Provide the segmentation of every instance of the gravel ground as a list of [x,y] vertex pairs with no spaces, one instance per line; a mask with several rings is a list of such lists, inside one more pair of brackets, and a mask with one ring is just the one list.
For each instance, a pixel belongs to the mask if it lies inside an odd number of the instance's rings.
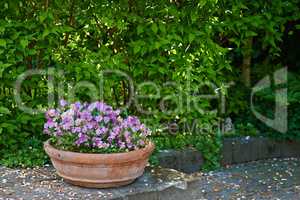
[[107,190],[81,188],[67,184],[55,174],[55,170],[50,166],[46,166],[41,168],[27,169],[9,169],[0,165],[0,200],[5,199],[90,199],[182,199],[300,199],[300,159],[292,158],[287,159],[276,159],[246,163],[244,164],[230,166],[220,170],[208,173],[196,173],[188,175],[174,170],[161,168],[147,168],[145,174],[131,185],[115,189],[105,189]]

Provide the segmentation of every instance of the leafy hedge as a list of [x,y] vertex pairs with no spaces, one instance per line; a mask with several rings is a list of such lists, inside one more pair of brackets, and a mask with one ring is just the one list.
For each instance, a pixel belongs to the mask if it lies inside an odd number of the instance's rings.
[[[247,134],[253,132],[253,135],[261,135],[270,137],[275,139],[282,140],[300,140],[300,128],[299,121],[300,117],[299,113],[300,99],[300,76],[294,73],[289,73],[287,77],[288,79],[286,84],[280,85],[276,87],[270,88],[265,89],[257,93],[254,98],[254,102],[255,108],[257,112],[262,113],[269,118],[272,119],[274,118],[275,102],[275,95],[276,89],[287,87],[287,107],[288,117],[287,124],[288,132],[284,133],[279,132],[267,126],[262,122],[257,119],[252,113],[247,113],[242,117],[237,118],[237,123],[241,127],[245,128],[245,126],[247,123],[249,128],[246,133]],[[237,133],[241,133],[241,129],[238,129]]]
[[[238,80],[240,76],[240,65],[249,54],[249,40],[254,41],[254,50],[258,53],[252,56],[259,63],[266,57],[268,62],[273,62],[279,54],[280,42],[285,32],[285,23],[299,19],[299,11],[296,0],[290,1],[279,0],[273,1],[232,1],[226,0],[176,1],[138,1],[134,0],[122,1],[95,1],[61,0],[29,1],[14,0],[0,2],[0,115],[0,162],[10,166],[43,164],[46,160],[40,145],[45,138],[41,132],[44,119],[42,114],[30,115],[20,110],[14,99],[14,84],[18,76],[28,70],[53,70],[56,84],[60,84],[61,88],[55,86],[53,90],[48,90],[47,76],[32,75],[22,83],[21,96],[24,103],[33,108],[46,108],[48,93],[54,94],[55,100],[68,95],[71,91],[75,93],[69,101],[77,99],[87,101],[101,99],[114,106],[122,106],[128,102],[131,94],[139,101],[129,106],[128,112],[139,116],[152,127],[159,137],[164,124],[176,122],[181,128],[186,124],[196,123],[198,127],[209,126],[208,134],[216,135],[216,129],[210,126],[218,120],[216,113],[199,112],[196,107],[205,110],[214,110],[218,102],[202,98],[198,94],[212,93],[214,88],[202,87],[204,82],[211,82],[225,92],[225,83]],[[208,166],[213,167],[217,165],[219,143],[215,141],[215,137],[200,136],[201,138],[196,146],[207,155]],[[106,73],[103,88],[98,88],[103,78],[102,70],[121,70],[131,77],[135,86],[133,93],[123,76]],[[74,89],[75,85],[84,81],[95,84],[96,88],[89,90],[84,86]],[[242,99],[232,99],[232,109],[246,101]],[[159,87],[159,93],[149,84],[139,85],[150,81]],[[151,114],[140,112],[141,108],[151,112]],[[151,95],[151,98],[143,98],[142,95]],[[161,149],[165,145],[158,145]],[[63,70],[63,75],[58,72]],[[164,108],[160,107],[163,102]]]

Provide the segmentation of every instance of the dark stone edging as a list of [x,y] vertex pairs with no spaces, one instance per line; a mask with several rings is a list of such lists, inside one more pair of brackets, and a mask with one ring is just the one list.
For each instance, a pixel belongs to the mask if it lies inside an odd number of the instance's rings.
[[300,142],[292,141],[277,141],[269,138],[261,137],[238,137],[236,138],[224,138],[223,142],[222,153],[222,162],[221,160],[222,165],[226,165],[242,163],[259,160],[277,158],[300,157]]
[[[261,137],[252,137],[246,136],[248,137],[223,138],[223,145],[221,151],[221,165],[227,165],[243,163],[253,161],[268,159],[277,158],[300,157],[300,142],[282,141],[277,141],[269,138]],[[199,171],[204,162],[201,152],[194,148],[188,148],[181,150],[163,150],[158,153],[158,159],[160,166],[173,169],[187,173],[191,173]]]

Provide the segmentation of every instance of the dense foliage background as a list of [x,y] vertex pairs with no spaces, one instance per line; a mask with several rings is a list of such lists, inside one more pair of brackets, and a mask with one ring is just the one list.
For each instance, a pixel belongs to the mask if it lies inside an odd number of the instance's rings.
[[[0,163],[12,166],[33,166],[47,161],[42,149],[42,142],[47,138],[41,133],[44,120],[43,113],[29,114],[19,109],[14,99],[14,85],[19,75],[30,69],[52,69],[57,85],[48,90],[47,76],[31,75],[22,83],[21,96],[26,105],[35,108],[46,108],[48,93],[53,93],[56,99],[74,94],[69,101],[77,99],[84,101],[101,99],[115,107],[125,106],[132,95],[136,101],[127,108],[127,112],[140,116],[154,131],[153,139],[157,144],[157,149],[168,148],[180,148],[191,145],[202,151],[207,162],[205,168],[217,167],[219,163],[220,134],[212,124],[218,124],[218,120],[229,116],[235,121],[240,132],[250,132],[253,127],[264,126],[250,114],[249,103],[250,87],[260,79],[286,65],[293,76],[289,89],[290,130],[289,139],[300,138],[298,121],[299,95],[298,60],[299,50],[299,2],[295,0],[261,0],[257,1],[243,0],[185,0],[166,0],[146,1],[130,0],[110,1],[48,0],[40,1],[34,0],[26,1],[13,0],[0,2],[0,157]],[[220,111],[220,99],[211,100],[202,98],[198,95],[214,93],[214,89],[202,83],[213,83],[227,97],[226,112]],[[115,74],[106,74],[104,79],[101,72],[106,69],[122,71],[129,75],[135,86],[133,92],[123,76]],[[165,129],[165,124],[177,123],[177,134],[169,134]],[[271,97],[266,100],[260,99],[262,108],[269,102],[274,101]],[[103,82],[102,88],[87,89],[91,83],[97,86]],[[210,110],[217,108],[218,112],[201,112],[197,109]],[[199,129],[186,129],[186,124],[190,128],[194,122]],[[154,89],[153,84],[159,86],[159,93]],[[79,87],[74,87],[78,83],[86,83]],[[227,86],[231,82],[235,82],[234,86]],[[272,135],[283,136],[272,131]],[[152,94],[151,98],[141,97]]]

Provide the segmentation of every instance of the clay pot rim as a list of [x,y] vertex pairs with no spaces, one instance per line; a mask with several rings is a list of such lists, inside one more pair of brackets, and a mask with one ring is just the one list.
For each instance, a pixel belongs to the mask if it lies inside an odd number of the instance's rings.
[[146,158],[150,156],[155,147],[154,143],[149,140],[148,139],[148,144],[143,148],[127,152],[113,153],[84,153],[68,151],[58,149],[54,147],[50,144],[50,140],[48,140],[44,142],[44,148],[46,152],[50,157],[52,159],[62,160],[66,162],[80,163],[85,164],[92,164],[103,163],[108,164],[127,163],[138,160],[141,160]]

